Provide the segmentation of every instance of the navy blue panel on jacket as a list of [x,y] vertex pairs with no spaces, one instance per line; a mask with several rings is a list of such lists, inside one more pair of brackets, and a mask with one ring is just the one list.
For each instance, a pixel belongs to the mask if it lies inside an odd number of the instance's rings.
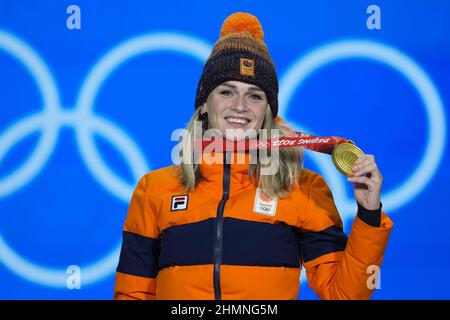
[[123,234],[123,240],[118,267],[116,271],[132,275],[151,278],[155,278],[158,272],[159,258],[161,247],[161,238],[152,238],[143,236],[132,232],[124,231]]
[[294,267],[298,268],[300,265],[300,261],[299,249],[296,234],[294,228],[283,223],[267,223],[228,218],[224,218],[223,264],[253,266]]
[[341,251],[345,250],[347,241],[347,237],[342,228],[336,226],[332,226],[320,231],[316,232],[308,231],[300,231],[298,235],[299,243],[303,260],[305,262],[313,260],[325,254]]
[[172,266],[211,264],[212,263],[215,223],[216,218],[212,218],[203,221],[174,226],[168,228],[162,231],[161,241],[160,269],[166,268]]
[[[228,265],[300,267],[299,261],[300,257],[297,237],[293,228],[285,224],[273,224],[230,218],[224,218],[223,235],[222,264]],[[161,244],[160,269],[176,265],[190,265],[209,264],[213,263],[215,224],[216,218],[211,218],[203,221],[170,227],[163,231]]]

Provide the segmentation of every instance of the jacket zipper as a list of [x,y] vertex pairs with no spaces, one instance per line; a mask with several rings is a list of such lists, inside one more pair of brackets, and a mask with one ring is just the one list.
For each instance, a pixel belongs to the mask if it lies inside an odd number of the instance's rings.
[[222,197],[219,203],[217,211],[216,226],[216,236],[214,248],[214,271],[213,276],[215,299],[217,300],[221,300],[220,275],[220,267],[222,260],[223,229],[223,213],[226,201],[228,200],[230,190],[230,152],[226,152],[226,158],[224,162],[223,183],[223,188]]

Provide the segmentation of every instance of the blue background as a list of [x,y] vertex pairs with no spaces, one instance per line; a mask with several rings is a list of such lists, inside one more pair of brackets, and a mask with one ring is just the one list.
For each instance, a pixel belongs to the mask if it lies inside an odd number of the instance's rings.
[[[246,11],[258,16],[265,31],[265,40],[276,66],[280,81],[303,56],[324,45],[351,40],[366,40],[398,50],[423,70],[440,97],[440,125],[432,123],[442,137],[431,142],[429,115],[416,88],[395,69],[369,59],[344,59],[318,69],[293,91],[289,104],[282,107],[285,120],[297,124],[298,128],[320,136],[335,135],[354,140],[366,153],[374,155],[384,178],[382,194],[383,208],[395,223],[381,269],[381,288],[374,293],[373,299],[450,299],[450,212],[448,202],[450,182],[450,165],[446,143],[447,106],[450,101],[450,1],[422,1],[242,1],[11,1],[0,0],[0,30],[25,43],[44,61],[56,84],[60,100],[59,107],[66,111],[75,110],[82,84],[96,63],[115,47],[135,37],[164,32],[192,38],[212,46],[218,38],[221,25],[226,16],[236,11]],[[0,193],[0,233],[4,243],[18,256],[33,265],[63,273],[70,264],[81,266],[82,286],[80,290],[68,290],[62,281],[55,287],[19,274],[22,266],[0,249],[0,299],[111,299],[115,273],[108,272],[87,283],[83,283],[83,266],[95,263],[119,245],[130,193],[143,169],[133,172],[129,159],[133,157],[97,131],[91,135],[103,160],[112,173],[128,185],[128,192],[112,193],[83,160],[72,124],[61,126],[54,146],[43,166],[18,187]],[[192,114],[196,88],[203,62],[183,53],[163,50],[137,56],[116,67],[96,93],[93,114],[108,122],[134,142],[148,170],[171,165],[170,153],[175,144],[170,138],[173,129],[184,127]],[[24,65],[0,44],[0,142],[10,129],[24,118],[40,113],[44,107],[44,101],[34,79]],[[341,188],[321,164],[332,166],[331,159],[305,150],[305,167],[323,174],[332,189],[348,233],[356,210],[348,204],[354,203],[352,185],[340,177]],[[25,163],[39,142],[41,131],[35,130],[16,142],[0,159],[0,186],[18,168]],[[407,196],[400,188],[412,175],[422,160],[429,142],[433,148],[429,150],[438,156],[428,175],[424,172],[415,192]],[[81,10],[81,31],[66,28],[67,6],[77,4]],[[381,30],[368,30],[366,7],[376,3],[381,9]],[[305,282],[301,283],[299,299],[318,299]],[[386,202],[383,196],[396,191],[398,198]],[[81,121],[89,122],[89,116],[85,114]]]

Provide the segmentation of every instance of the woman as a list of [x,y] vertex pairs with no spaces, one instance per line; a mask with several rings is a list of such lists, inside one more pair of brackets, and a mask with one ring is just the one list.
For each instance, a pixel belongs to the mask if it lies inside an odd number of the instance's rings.
[[[382,177],[372,155],[361,156],[353,169],[354,195],[359,207],[349,238],[343,232],[342,223],[330,189],[320,175],[303,167],[303,150],[299,148],[279,148],[277,170],[265,175],[262,153],[255,157],[248,152],[200,152],[201,163],[190,163],[196,151],[191,140],[185,139],[181,147],[184,160],[179,164],[153,171],[141,178],[133,194],[124,227],[122,251],[117,269],[114,299],[297,299],[301,267],[305,267],[309,284],[321,299],[369,299],[374,289],[369,280],[369,270],[380,266],[393,223],[381,209],[380,194]],[[196,110],[187,127],[188,133],[193,134],[195,121],[201,121],[202,130],[214,129],[228,140],[230,131],[237,134],[237,140],[245,139],[243,132],[262,129],[277,129],[283,137],[293,133],[278,116],[278,84],[275,68],[263,39],[263,31],[256,17],[245,13],[235,13],[227,18],[222,26],[221,35],[205,65],[198,86],[195,106]],[[238,154],[244,157],[240,163],[232,162]]]

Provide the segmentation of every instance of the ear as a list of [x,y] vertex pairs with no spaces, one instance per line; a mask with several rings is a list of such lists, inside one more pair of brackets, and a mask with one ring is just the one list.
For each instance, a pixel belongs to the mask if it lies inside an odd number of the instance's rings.
[[207,107],[205,102],[201,107],[200,114],[202,115],[206,113],[207,111]]

